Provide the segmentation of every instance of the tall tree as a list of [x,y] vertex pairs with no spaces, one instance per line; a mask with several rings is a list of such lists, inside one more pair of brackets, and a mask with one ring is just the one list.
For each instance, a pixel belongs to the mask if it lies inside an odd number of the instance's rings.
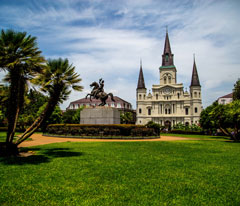
[[10,86],[10,94],[8,100],[7,116],[8,122],[8,129],[6,141],[7,144],[12,144],[15,132],[17,121],[21,107],[23,106],[24,98],[24,94],[26,90],[27,85],[27,81],[32,79],[37,73],[41,72],[43,65],[45,62],[44,58],[41,56],[41,52],[37,46],[36,37],[33,37],[25,32],[16,32],[12,30],[2,30],[0,36],[0,67],[2,70],[7,71],[7,74],[4,81],[8,81]]
[[16,145],[18,145],[32,135],[50,116],[54,110],[55,106],[62,102],[62,101],[66,100],[71,92],[70,88],[77,91],[81,91],[83,87],[78,85],[81,81],[80,75],[75,72],[75,67],[70,64],[69,63],[68,59],[64,59],[58,58],[60,59],[48,60],[47,66],[42,73],[38,75],[34,82],[41,86],[42,91],[48,94],[49,98],[48,102],[44,110],[41,114],[35,121],[21,136],[16,142]]
[[234,85],[233,94],[233,100],[240,100],[240,79],[238,79]]

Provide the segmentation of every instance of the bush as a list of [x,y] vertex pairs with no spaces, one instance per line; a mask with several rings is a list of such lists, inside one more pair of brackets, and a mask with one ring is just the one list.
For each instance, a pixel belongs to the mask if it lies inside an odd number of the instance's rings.
[[152,121],[149,121],[145,126],[148,128],[152,128],[158,136],[159,134],[160,136],[160,132],[161,128],[160,124],[158,124]]
[[74,136],[138,136],[136,137],[143,136],[158,136],[160,132],[159,128],[152,128],[140,125],[121,124],[117,125],[92,125],[70,124],[52,124],[47,126],[46,133],[49,134],[55,135]]
[[170,131],[169,132],[169,133],[178,134],[191,134],[200,135],[205,133],[202,131],[198,131],[186,130],[178,129],[174,129]]

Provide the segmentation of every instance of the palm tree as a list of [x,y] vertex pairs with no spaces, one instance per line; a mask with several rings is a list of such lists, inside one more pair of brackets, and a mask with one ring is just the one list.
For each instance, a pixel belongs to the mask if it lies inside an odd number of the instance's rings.
[[7,116],[8,122],[8,129],[6,141],[7,144],[13,144],[13,140],[15,132],[17,120],[19,115],[19,113],[24,101],[24,94],[26,90],[28,80],[30,80],[37,74],[41,71],[44,65],[45,61],[41,55],[41,51],[37,47],[36,37],[32,37],[31,35],[27,35],[26,32],[16,32],[12,30],[2,30],[0,36],[0,67],[3,71],[7,71],[7,76],[6,74],[5,80],[9,82],[10,92],[8,100]]
[[55,106],[62,102],[68,98],[71,92],[70,88],[77,91],[82,91],[83,87],[78,85],[81,81],[80,75],[75,72],[75,67],[69,64],[68,59],[62,59],[60,58],[55,60],[49,60],[46,67],[41,74],[40,74],[34,79],[34,83],[40,85],[42,91],[48,94],[49,98],[48,102],[44,110],[41,114],[35,121],[21,136],[16,142],[16,145],[18,145],[25,140],[31,136],[51,115],[54,110]]

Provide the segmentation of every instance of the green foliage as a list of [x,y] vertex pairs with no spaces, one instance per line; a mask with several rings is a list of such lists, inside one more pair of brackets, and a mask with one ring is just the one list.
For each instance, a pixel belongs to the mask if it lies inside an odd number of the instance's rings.
[[[48,124],[58,124],[62,123],[62,114],[61,110],[59,106],[56,106],[54,109],[54,110],[50,116],[42,126],[42,128],[41,126],[42,131],[46,131],[45,130]],[[39,116],[42,114],[47,104],[46,102],[45,104],[40,107],[38,111],[36,116],[38,117]]]
[[177,123],[179,124],[174,125],[172,131],[171,129],[170,133],[183,134],[201,134],[202,132],[202,128],[195,124],[189,125],[187,125],[187,126],[181,123]]
[[142,136],[140,137],[149,136],[159,136],[159,132],[158,134],[155,129],[151,128],[148,128],[144,126],[127,124],[123,124],[115,125],[117,124],[109,125],[91,125],[71,124],[52,124],[47,127],[46,133],[52,135],[57,135],[68,136],[75,135],[80,137],[89,136],[97,137],[112,136],[120,136],[118,137],[125,136],[123,137],[131,136],[129,137],[136,136]]
[[200,122],[202,127],[207,130],[213,131],[217,129],[220,129],[225,135],[230,136],[233,140],[238,141],[240,140],[240,100],[236,100],[231,103],[226,105],[224,105],[215,103],[208,107],[201,113],[201,117]]
[[19,114],[24,102],[24,96],[27,90],[28,81],[32,79],[36,74],[41,72],[45,62],[44,58],[41,56],[41,52],[37,46],[36,37],[33,37],[25,32],[16,32],[12,30],[2,30],[0,36],[0,69],[7,71],[7,73],[4,79],[6,81],[9,83],[9,92],[7,112],[8,126],[8,132],[6,142],[12,143],[13,141],[14,135]]
[[233,100],[240,100],[240,79],[238,79],[234,85],[233,94]]
[[166,205],[214,205],[221,206],[240,205],[240,186],[239,182],[240,172],[240,155],[239,144],[220,141],[200,141],[196,141],[146,142],[85,142],[77,143],[71,142],[51,144],[27,148],[36,154],[28,157],[18,157],[6,159],[0,159],[1,182],[0,187],[0,205],[101,205],[105,206],[116,205],[149,205],[153,206]]
[[18,122],[17,124],[21,131],[23,131],[32,124],[39,114],[39,110],[43,111],[42,110],[42,105],[46,104],[48,98],[41,93],[35,90],[30,89],[30,91],[26,94],[25,98],[25,102],[23,108],[20,113]]
[[[49,97],[47,104],[42,112],[30,127],[22,135],[17,141],[16,144],[18,145],[32,135],[38,128],[42,127],[44,132],[47,124],[47,121],[53,113],[57,105],[67,99],[71,93],[71,89],[78,91],[81,91],[83,87],[78,85],[81,81],[80,75],[75,72],[75,67],[70,64],[69,63],[68,59],[63,59],[59,58],[53,60],[49,59],[46,66],[41,74],[36,77],[33,82],[41,87],[41,91],[47,93]],[[55,121],[54,119],[49,121]]]
[[76,110],[67,110],[67,111],[63,113],[62,118],[62,122],[66,124],[76,124],[80,123],[80,112],[82,111],[83,107],[81,107]]
[[155,129],[153,130],[157,133],[156,134],[160,135],[160,131],[161,127],[160,124],[158,124],[152,121],[150,121],[145,125],[148,129],[149,128]]
[[134,124],[133,120],[133,116],[132,112],[123,112],[120,114],[120,118],[121,124]]
[[212,118],[211,114],[214,108],[217,107],[218,104],[217,101],[215,102],[214,103],[203,110],[200,115],[200,124],[204,131],[209,132],[207,133],[213,134],[215,133],[218,127],[217,126],[216,122]]
[[7,126],[5,122],[6,122],[7,112],[6,107],[7,109],[7,104],[9,93],[9,88],[8,86],[0,85],[0,126]]

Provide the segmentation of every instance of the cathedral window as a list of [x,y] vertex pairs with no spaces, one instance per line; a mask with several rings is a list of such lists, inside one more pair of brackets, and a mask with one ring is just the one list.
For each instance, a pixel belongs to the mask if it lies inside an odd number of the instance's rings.
[[139,96],[139,100],[141,100],[141,93]]
[[188,108],[185,108],[185,114],[188,115]]
[[171,114],[171,109],[168,109],[168,114]]
[[158,100],[158,94],[156,94],[156,100]]
[[201,97],[201,93],[199,91],[199,99]]
[[151,109],[149,107],[148,111],[148,115],[151,115]]
[[196,106],[195,108],[195,113],[199,112],[198,111],[198,108]]
[[165,114],[167,114],[168,110],[166,108],[165,110]]
[[143,113],[142,112],[141,108],[139,108],[139,114]]
[[171,84],[171,77],[169,75],[168,80],[169,84]]
[[197,92],[194,92],[194,96],[196,99],[197,95]]
[[168,83],[167,82],[167,78],[165,76],[164,78],[164,84]]
[[180,98],[180,94],[178,93],[177,92],[178,100]]

